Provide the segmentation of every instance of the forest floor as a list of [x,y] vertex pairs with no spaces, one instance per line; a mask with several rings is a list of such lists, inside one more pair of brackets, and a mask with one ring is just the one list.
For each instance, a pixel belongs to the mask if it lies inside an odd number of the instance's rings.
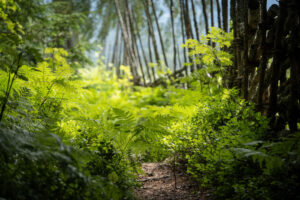
[[[174,171],[172,166],[168,164],[162,163],[142,163],[142,168],[145,173],[140,175],[138,180],[142,186],[135,191],[137,199],[140,200],[208,200],[210,195],[206,192],[197,192],[197,186],[190,179],[184,171],[185,170],[177,169],[174,177]],[[175,186],[175,179],[176,181],[176,189]]]

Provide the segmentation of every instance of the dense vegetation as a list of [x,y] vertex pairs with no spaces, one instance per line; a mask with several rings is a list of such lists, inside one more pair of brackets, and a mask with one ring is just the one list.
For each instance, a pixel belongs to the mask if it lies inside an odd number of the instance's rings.
[[[213,24],[213,13],[209,24],[205,6],[209,2],[212,14],[214,1],[202,1],[206,31],[201,37],[196,20],[192,28],[188,5],[193,5],[192,12],[195,20],[198,16],[194,8],[201,3],[185,0],[163,1],[170,9],[174,51],[168,54],[166,48],[173,43],[160,41],[162,51],[155,49],[155,36],[162,38],[155,10],[155,1],[119,1],[99,1],[95,2],[74,0],[54,1],[30,0],[0,0],[0,164],[0,199],[134,199],[134,189],[140,186],[136,179],[142,162],[166,161],[185,169],[201,190],[209,190],[215,199],[300,199],[300,185],[299,78],[299,32],[299,2],[295,0],[281,0],[277,10],[266,16],[266,1],[235,1],[230,1],[232,28],[228,28],[228,1],[222,1],[222,13],[217,0],[218,27],[212,27],[208,32],[208,26]],[[100,39],[109,32],[108,28],[117,26],[114,52],[119,55],[100,56],[97,62],[89,57],[100,49],[91,40],[97,27],[95,18],[103,16]],[[250,33],[254,29],[251,23],[242,28],[238,26],[246,19],[244,5],[254,12],[259,6],[261,25],[255,34],[263,37],[255,42]],[[181,21],[184,43],[179,51],[174,26]],[[149,35],[149,50],[143,51],[141,36],[144,23]],[[158,35],[154,34],[152,20],[156,22]],[[130,15],[133,8],[139,8],[134,17]],[[273,53],[263,45],[274,45]],[[238,45],[241,36],[245,40],[243,46]],[[108,12],[113,9],[119,15],[112,15]],[[266,37],[266,31],[270,34],[271,39]],[[283,47],[286,52],[278,51]],[[142,52],[143,62],[139,57]],[[260,55],[252,56],[253,52]]]

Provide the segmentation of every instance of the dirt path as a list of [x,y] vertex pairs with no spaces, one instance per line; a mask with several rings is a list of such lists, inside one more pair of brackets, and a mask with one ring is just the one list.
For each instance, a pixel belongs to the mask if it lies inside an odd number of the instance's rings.
[[143,186],[136,190],[136,196],[138,200],[199,200],[208,200],[207,194],[198,192],[198,193],[194,192],[196,187],[182,171],[176,171],[176,190],[175,187],[175,177],[171,166],[167,164],[161,163],[142,163],[142,168],[146,174],[140,175],[139,180]]

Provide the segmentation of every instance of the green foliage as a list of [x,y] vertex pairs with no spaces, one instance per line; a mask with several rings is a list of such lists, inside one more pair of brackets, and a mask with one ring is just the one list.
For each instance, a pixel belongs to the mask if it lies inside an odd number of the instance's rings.
[[[104,71],[102,67],[87,69],[80,71],[81,79],[78,83],[82,88],[78,90],[81,94],[72,94],[72,101],[65,102],[63,112],[64,120],[59,125],[61,128],[61,133],[66,141],[72,141],[72,145],[77,145],[82,148],[89,148],[104,139],[111,140],[114,146],[125,156],[130,156],[129,153],[136,155],[146,151],[154,147],[153,142],[158,140],[161,135],[168,134],[168,125],[171,118],[168,114],[156,114],[152,113],[153,109],[149,107],[152,103],[144,98],[151,97],[153,91],[150,89],[135,88],[134,92],[131,84],[128,80],[130,76],[127,66],[120,67],[124,71],[124,75],[122,79],[117,79],[113,74]],[[153,101],[158,101],[159,97],[153,96]],[[154,89],[157,91],[163,90],[161,89]]]
[[[217,86],[222,86],[227,84],[223,81],[227,75],[226,68],[227,67],[232,65],[232,55],[226,50],[230,47],[233,40],[233,31],[228,33],[221,29],[215,27],[211,27],[210,33],[205,36],[203,34],[200,41],[193,39],[188,39],[185,44],[181,46],[189,49],[189,56],[194,58],[194,63],[201,66],[201,69],[197,70],[190,78],[189,82],[200,81],[201,84],[208,84],[212,83],[212,87]],[[211,46],[210,42],[214,43],[215,46]]]
[[[211,30],[209,34],[205,36],[202,35],[201,40],[199,41],[192,39],[188,39],[184,45],[182,46],[190,49],[189,54],[191,56],[196,56],[195,60],[194,60],[196,64],[203,64],[206,66],[211,68],[218,67],[223,68],[221,67],[227,66],[232,64],[231,58],[231,54],[227,53],[229,52],[224,51],[224,48],[229,48],[233,39],[233,32],[228,33],[224,31],[221,29],[215,27],[211,27]],[[210,45],[209,46],[209,41],[213,42],[215,44],[215,48]]]
[[[78,51],[73,51],[67,45],[69,52],[62,48],[69,39],[70,30],[75,30],[81,14],[59,13],[60,4],[45,4],[38,1],[7,1],[1,0],[0,5],[1,22],[0,51],[1,55],[0,72],[1,121],[0,138],[0,159],[1,165],[0,170],[1,198],[14,199],[131,199],[132,190],[136,185],[134,176],[136,168],[124,155],[122,151],[117,149],[109,143],[102,142],[105,138],[95,138],[97,143],[88,143],[83,146],[78,145],[68,146],[64,143],[73,143],[68,140],[61,141],[57,135],[64,136],[66,130],[70,130],[71,124],[65,130],[61,124],[64,120],[68,121],[72,117],[67,115],[68,109],[72,104],[72,98],[76,99],[78,91],[84,91],[88,94],[97,93],[91,88],[82,88],[84,82],[75,78],[74,69],[79,60],[83,65],[86,61],[82,56],[87,50],[83,47]],[[114,152],[114,156],[108,159],[101,149],[107,149]],[[80,141],[85,141],[85,135],[81,135]],[[59,29],[63,26],[68,29]],[[48,20],[52,21],[46,25]]]
[[[299,183],[300,177],[298,172],[299,168],[300,153],[299,148],[299,131],[287,137],[283,137],[278,141],[263,141],[259,140],[244,144],[239,148],[234,148],[239,160],[246,160],[254,166],[256,166],[257,172],[251,172],[258,174],[259,171],[259,175],[255,181],[249,178],[245,177],[243,183],[236,184],[240,189],[244,190],[246,184],[252,183],[252,186],[256,187],[261,186],[255,190],[264,190],[266,194],[260,199],[297,199],[300,197],[297,191],[299,187]],[[241,195],[241,191],[237,191],[237,195]],[[259,195],[256,191],[256,196],[259,197]],[[250,194],[247,198],[249,198]]]
[[[0,0],[0,94],[1,110],[0,124],[0,198],[15,199],[133,199],[133,190],[137,185],[136,176],[139,171],[139,161],[160,161],[172,157],[175,163],[184,166],[189,174],[203,187],[212,189],[216,199],[300,199],[297,189],[299,188],[300,133],[284,134],[285,136],[273,141],[264,141],[265,135],[269,133],[267,119],[259,113],[255,113],[254,106],[240,98],[236,89],[224,89],[227,66],[232,65],[231,56],[226,49],[230,48],[233,35],[216,28],[211,28],[211,33],[201,37],[201,41],[189,40],[184,46],[190,49],[190,54],[202,68],[185,78],[191,88],[185,90],[172,86],[170,82],[163,87],[147,88],[133,86],[129,66],[120,66],[121,78],[117,78],[113,71],[106,71],[103,62],[99,61],[98,66],[82,68],[90,62],[86,57],[87,51],[91,48],[86,37],[91,33],[81,34],[92,25],[86,21],[89,17],[89,3],[81,1],[56,1],[49,3],[39,0],[27,1],[15,0]],[[166,80],[171,72],[161,63],[157,65],[150,63],[154,67],[158,77]],[[108,0],[98,4],[112,8]],[[78,3],[83,6],[72,11],[73,5]],[[208,45],[209,40],[215,43],[215,47]]]
[[93,152],[91,159],[87,164],[87,168],[92,175],[100,178],[105,177],[102,181],[102,183],[105,187],[105,191],[114,199],[134,199],[132,191],[133,186],[137,186],[136,179],[137,178],[133,173],[136,168],[135,164],[128,161],[124,159],[120,153],[115,148],[111,142],[102,141],[96,146],[97,150]]
[[256,114],[251,107],[248,107],[246,103],[239,99],[236,91],[232,91],[224,89],[221,93],[215,95],[203,97],[197,107],[197,111],[189,121],[185,123],[185,128],[176,133],[175,146],[172,148],[177,149],[179,154],[182,154],[181,160],[185,160],[188,162],[187,166],[189,171],[194,177],[200,181],[202,185],[208,187],[213,185],[218,181],[219,177],[218,173],[228,167],[234,158],[232,148],[239,145],[243,142],[262,134],[267,129],[267,121],[260,114]]
[[10,130],[5,128],[1,128],[0,141],[0,158],[1,162],[0,173],[1,197],[9,199],[93,199],[96,195],[106,196],[105,191],[100,180],[90,177],[83,169],[83,164],[79,161],[83,158],[77,151],[70,147],[64,145],[58,137],[54,135],[45,134],[41,135],[37,135],[19,130]]

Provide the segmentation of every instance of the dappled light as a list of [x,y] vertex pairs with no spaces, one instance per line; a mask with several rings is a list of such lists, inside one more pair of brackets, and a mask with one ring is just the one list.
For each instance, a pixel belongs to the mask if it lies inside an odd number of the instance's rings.
[[254,200],[300,200],[300,114],[300,0],[68,0],[0,0],[0,200],[70,200],[121,200],[125,199],[148,200]]

